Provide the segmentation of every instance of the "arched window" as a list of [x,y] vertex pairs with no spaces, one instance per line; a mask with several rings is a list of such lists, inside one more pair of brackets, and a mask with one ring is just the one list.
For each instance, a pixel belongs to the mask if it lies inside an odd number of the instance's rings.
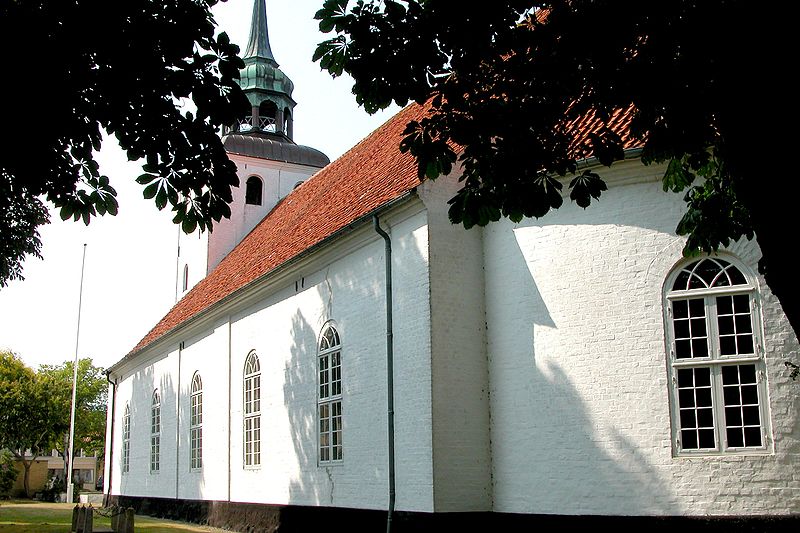
[[674,441],[676,453],[685,454],[733,453],[766,450],[768,437],[765,388],[765,376],[757,289],[751,274],[732,258],[706,257],[688,263],[673,271],[667,280],[665,305],[668,341]]
[[246,186],[245,203],[249,205],[262,205],[263,181],[257,176],[250,176],[246,182]]
[[244,366],[243,411],[243,432],[244,466],[250,468],[260,466],[260,445],[261,441],[260,426],[260,363],[255,351],[251,351],[248,355]]
[[130,431],[131,427],[130,414],[130,405],[126,403],[122,420],[122,450],[121,465],[122,473],[129,473],[130,457]]
[[158,472],[160,469],[160,443],[161,421],[161,401],[157,388],[153,393],[151,405],[151,430],[150,463],[150,472]]
[[329,325],[324,330],[319,344],[318,365],[319,387],[318,407],[319,463],[327,463],[341,461],[343,457],[342,434],[342,399],[341,344],[339,334],[335,328]]
[[203,412],[202,383],[199,373],[195,372],[191,382],[190,403],[190,469],[196,470],[202,468],[202,434]]
[[187,291],[188,287],[188,264],[184,264],[183,275],[183,280],[182,289],[184,292]]

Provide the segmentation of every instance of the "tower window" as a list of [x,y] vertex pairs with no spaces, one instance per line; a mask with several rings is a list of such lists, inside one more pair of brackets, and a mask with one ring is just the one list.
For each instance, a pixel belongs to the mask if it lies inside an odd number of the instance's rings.
[[258,176],[250,176],[246,182],[246,186],[245,203],[251,205],[262,205],[262,200],[263,182]]

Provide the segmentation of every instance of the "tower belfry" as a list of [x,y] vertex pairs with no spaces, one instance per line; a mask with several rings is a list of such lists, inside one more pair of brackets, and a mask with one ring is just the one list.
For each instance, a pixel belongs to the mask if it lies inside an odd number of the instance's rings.
[[239,120],[236,129],[239,133],[268,133],[287,137],[290,141],[293,137],[293,114],[296,103],[291,96],[295,85],[279,67],[270,46],[265,0],[254,0],[249,40],[244,54],[245,67],[240,71],[240,84],[251,105],[251,113]]

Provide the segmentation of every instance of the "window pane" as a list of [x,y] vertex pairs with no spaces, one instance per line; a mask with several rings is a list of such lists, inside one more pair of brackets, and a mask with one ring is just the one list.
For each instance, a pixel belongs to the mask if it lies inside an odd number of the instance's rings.
[[760,427],[745,427],[744,430],[744,436],[745,446],[749,446],[758,447],[762,446],[762,442],[761,433]]
[[689,279],[690,273],[684,270],[679,273],[673,286],[673,290],[687,290],[687,283]]
[[725,412],[726,426],[742,426],[742,420],[741,409],[738,407],[726,407]]
[[727,269],[726,271],[731,280],[732,284],[737,285],[742,285],[746,284],[746,280],[744,276],[736,267],[731,265]]
[[713,429],[702,429],[698,431],[699,445],[700,448],[715,448],[715,433]]
[[679,369],[677,375],[678,373],[678,387],[682,388],[689,387],[693,386],[693,371],[690,369]]
[[676,340],[675,344],[676,358],[680,359],[687,358],[691,358],[691,345],[689,340]]
[[697,428],[697,420],[695,411],[692,409],[681,409],[680,412],[680,424],[681,428]]
[[748,333],[752,332],[752,327],[750,318],[750,314],[736,315],[735,320],[736,329],[736,333]]
[[741,428],[727,428],[726,433],[728,442],[728,446],[733,447],[742,447],[744,444],[744,434]]
[[753,426],[760,425],[760,415],[758,407],[754,406],[746,406],[742,407],[743,417],[743,421],[744,425],[749,426]]
[[742,294],[733,296],[734,309],[735,313],[749,314],[750,310],[749,305],[749,298],[747,294]]
[[704,367],[694,369],[694,373],[695,385],[699,387],[706,386],[710,386],[710,368]]
[[713,410],[709,408],[703,408],[697,410],[697,427],[704,428],[714,428]]
[[758,396],[757,389],[756,385],[746,385],[741,387],[741,391],[742,405],[758,405]]
[[736,355],[736,346],[735,337],[731,336],[725,337],[720,337],[720,351],[721,355]]
[[743,355],[753,354],[754,350],[753,339],[751,334],[747,334],[745,335],[737,335],[736,338],[738,354]]
[[695,407],[694,394],[694,389],[684,389],[679,391],[679,405],[682,407]]
[[699,319],[693,319],[690,321],[691,325],[691,337],[706,337],[706,323],[704,317]]
[[682,447],[685,449],[697,449],[698,445],[697,432],[693,430],[685,430],[681,431],[681,435]]
[[723,383],[724,385],[739,384],[739,366],[723,366],[722,369]]
[[756,378],[755,365],[739,365],[739,373],[742,383],[756,383]]
[[733,313],[733,305],[731,296],[720,296],[716,298],[716,303],[717,311],[719,315],[729,315]]
[[734,320],[733,316],[719,316],[718,320],[719,332],[722,335],[730,335],[735,333]]
[[673,316],[675,319],[688,318],[688,302],[685,300],[677,300],[672,302]]
[[692,339],[692,357],[707,357],[708,355],[707,339],[703,338],[698,339]]

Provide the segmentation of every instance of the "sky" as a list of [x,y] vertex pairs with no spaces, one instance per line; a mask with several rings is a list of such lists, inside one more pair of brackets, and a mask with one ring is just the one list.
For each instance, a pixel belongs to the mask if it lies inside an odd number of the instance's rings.
[[[51,224],[40,228],[43,259],[29,258],[24,262],[24,281],[16,280],[0,290],[0,348],[16,352],[31,368],[73,360],[77,351],[80,357],[91,357],[96,366],[108,367],[126,355],[175,303],[177,226],[172,225],[169,209],[159,213],[152,201],[142,199],[140,186],[133,181],[141,172],[141,162],[130,162],[112,139],[107,139],[97,157],[102,172],[109,177],[118,194],[120,208],[117,217],[96,217],[87,227],[81,222],[61,221],[56,211],[51,211]],[[294,141],[318,149],[334,160],[398,111],[396,106],[371,117],[358,107],[351,92],[352,80],[345,77],[333,79],[311,60],[316,44],[325,39],[312,17],[323,0],[266,0],[271,49],[281,68],[295,84]],[[213,11],[220,30],[227,32],[233,42],[244,48],[248,39],[252,0],[230,0],[217,5]],[[82,294],[79,288],[85,243],[85,264]],[[77,336],[79,297],[81,301],[80,332]]]

